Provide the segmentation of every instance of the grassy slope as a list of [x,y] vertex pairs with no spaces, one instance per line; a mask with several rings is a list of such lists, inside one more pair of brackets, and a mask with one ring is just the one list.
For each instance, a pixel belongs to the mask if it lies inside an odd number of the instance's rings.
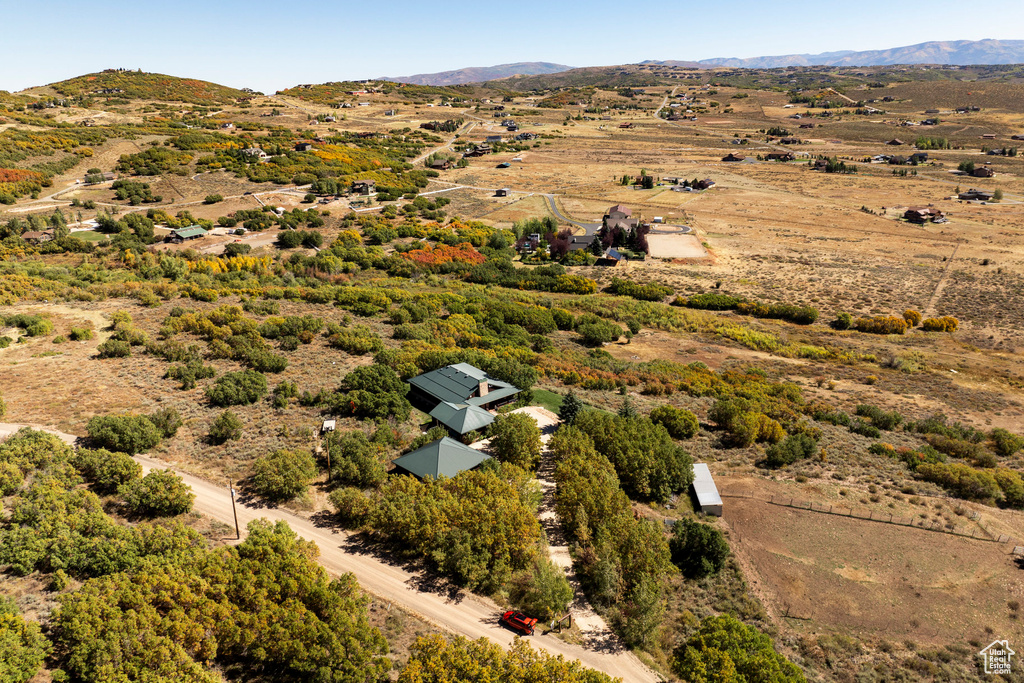
[[202,105],[227,104],[247,95],[243,91],[204,81],[153,73],[128,71],[124,72],[104,72],[84,75],[49,85],[59,93],[70,96],[79,96],[88,95],[104,89],[119,89],[124,91],[111,96],[129,99],[179,101]]

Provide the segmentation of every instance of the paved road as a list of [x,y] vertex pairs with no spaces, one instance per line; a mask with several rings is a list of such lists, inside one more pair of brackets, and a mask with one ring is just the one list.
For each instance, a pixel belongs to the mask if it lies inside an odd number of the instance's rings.
[[[493,601],[448,587],[431,585],[431,577],[412,573],[400,566],[389,563],[360,549],[356,538],[344,531],[322,526],[300,516],[276,508],[258,508],[238,503],[238,520],[243,532],[248,522],[261,517],[274,521],[284,520],[303,538],[316,542],[320,549],[319,562],[332,574],[351,572],[366,591],[399,605],[422,619],[448,631],[474,639],[484,637],[507,647],[515,636],[498,624],[500,609]],[[621,678],[626,683],[660,681],[659,676],[646,667],[632,653],[606,641],[589,644],[585,647],[568,644],[552,635],[531,637],[530,644],[569,659],[577,659],[587,666]],[[178,472],[196,495],[195,510],[228,525],[233,525],[230,497],[226,485],[217,485],[182,472]],[[155,468],[164,468],[168,465],[148,456],[135,456],[145,471]]]
[[545,197],[553,214],[562,221],[575,225],[584,229],[586,235],[593,235],[602,227],[602,223],[586,223],[577,221],[569,218],[560,212],[556,204],[554,199],[556,195],[552,194],[544,194]]

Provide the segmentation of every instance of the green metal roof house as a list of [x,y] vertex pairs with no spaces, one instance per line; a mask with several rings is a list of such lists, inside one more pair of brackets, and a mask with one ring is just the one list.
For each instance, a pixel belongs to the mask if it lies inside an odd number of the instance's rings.
[[207,231],[199,225],[192,225],[187,227],[175,229],[167,236],[166,240],[173,242],[181,242],[187,239],[194,239],[202,237],[206,235]]
[[520,393],[520,389],[508,383],[490,377],[483,371],[466,363],[459,363],[438,369],[410,379],[410,400],[425,407],[427,412],[433,411],[440,403],[445,402],[458,406],[474,406],[485,410],[510,403]]
[[454,404],[442,400],[429,415],[455,435],[461,436],[475,430],[482,430],[491,424],[494,420],[494,415],[487,411],[474,405]]
[[461,472],[472,469],[489,459],[488,455],[464,445],[445,436],[395,460],[395,474],[410,474],[422,479],[428,476],[435,478],[440,476],[453,477]]

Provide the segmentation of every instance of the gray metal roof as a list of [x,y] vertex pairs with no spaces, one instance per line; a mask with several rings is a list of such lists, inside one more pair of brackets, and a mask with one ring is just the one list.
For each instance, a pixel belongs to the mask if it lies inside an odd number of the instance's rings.
[[[441,401],[456,404],[483,405],[519,393],[519,389],[510,384],[491,378],[483,371],[466,363],[458,363],[432,371],[408,380],[410,384]],[[481,382],[486,380],[489,392],[483,396],[473,396],[477,391]]]
[[474,468],[489,458],[486,454],[468,447],[448,437],[443,437],[393,461],[396,467],[422,479],[427,476],[435,478],[440,476],[453,477],[461,472]]
[[430,413],[429,415],[459,434],[465,434],[471,431],[482,429],[494,422],[494,416],[489,412],[479,407],[473,405],[455,404],[442,401]]
[[701,463],[695,463],[693,466],[694,476],[693,487],[698,499],[699,504],[703,507],[708,506],[721,506],[723,503],[707,464]]

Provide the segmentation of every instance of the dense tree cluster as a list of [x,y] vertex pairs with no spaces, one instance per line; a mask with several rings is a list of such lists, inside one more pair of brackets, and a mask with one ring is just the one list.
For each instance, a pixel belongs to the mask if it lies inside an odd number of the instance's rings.
[[[669,548],[659,524],[634,516],[629,499],[620,487],[616,470],[611,461],[595,449],[594,440],[575,426],[563,426],[552,436],[549,445],[555,459],[556,509],[567,531],[576,541],[577,570],[593,603],[600,608],[610,611],[620,633],[630,645],[640,645],[650,640],[661,621],[666,577],[672,570]],[[577,416],[576,425],[593,411],[586,411]]]
[[806,679],[799,669],[777,652],[770,637],[728,615],[704,619],[695,633],[675,651],[672,667],[676,674],[691,683],[708,683],[768,681],[775,683],[804,683]]

